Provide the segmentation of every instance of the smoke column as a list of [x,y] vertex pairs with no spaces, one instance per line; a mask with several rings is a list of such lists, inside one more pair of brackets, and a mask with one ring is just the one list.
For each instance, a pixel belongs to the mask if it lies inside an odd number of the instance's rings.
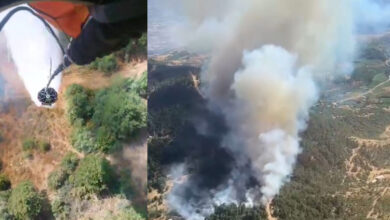
[[309,107],[317,100],[317,93],[310,68],[306,67],[296,67],[297,57],[280,47],[268,45],[251,52],[244,52],[242,68],[235,73],[231,89],[234,93],[233,104],[225,109],[224,113],[229,119],[231,131],[226,146],[237,153],[243,153],[252,161],[252,169],[262,186],[260,190],[263,202],[271,200],[277,193],[289,174],[291,174],[296,157],[300,151],[299,144],[298,132],[305,128],[305,122],[308,116]]
[[[20,11],[11,18],[5,26],[3,30],[5,34],[8,46],[19,75],[23,81],[26,88],[35,104],[39,106],[42,104],[37,100],[37,95],[40,90],[45,87],[48,81],[50,73],[50,59],[52,63],[52,72],[61,63],[62,57],[61,51],[53,36],[50,35],[41,21],[28,12]],[[50,86],[58,91],[61,80],[61,76],[59,74],[52,82]],[[0,19],[2,19],[9,10],[0,13]]]
[[[190,188],[191,182],[177,181],[168,198],[169,206],[187,219],[202,219],[213,211],[213,204],[245,203],[249,206],[266,204],[276,195],[292,173],[297,157],[301,150],[299,146],[299,133],[305,129],[309,109],[318,99],[318,85],[325,80],[352,73],[353,67],[352,63],[356,49],[355,36],[359,28],[374,29],[387,26],[382,22],[374,25],[372,23],[390,15],[386,7],[382,7],[379,1],[362,0],[356,1],[321,0],[317,1],[307,0],[286,1],[282,0],[250,0],[246,1],[222,0],[178,1],[168,0],[168,8],[184,15],[186,20],[179,22],[171,36],[190,49],[211,54],[210,60],[204,67],[201,75],[203,95],[210,101],[212,109],[224,115],[230,130],[224,139],[224,147],[230,150],[235,157],[236,166],[231,173],[230,180],[216,191],[208,192],[211,198],[201,204],[186,200],[183,188]],[[259,183],[258,187],[246,183],[252,175]],[[181,165],[172,169],[172,173],[186,173]],[[246,167],[249,160],[250,167]]]

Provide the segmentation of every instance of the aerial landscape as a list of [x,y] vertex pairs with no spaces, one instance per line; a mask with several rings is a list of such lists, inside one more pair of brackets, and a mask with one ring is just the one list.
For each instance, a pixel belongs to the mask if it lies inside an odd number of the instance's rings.
[[[301,139],[302,152],[298,157],[296,166],[289,181],[267,207],[263,206],[248,208],[235,204],[217,206],[214,213],[206,219],[386,219],[390,218],[390,163],[388,159],[390,155],[390,88],[388,59],[390,46],[390,34],[386,33],[368,37],[360,42],[364,46],[355,62],[356,68],[352,76],[324,85],[324,91],[317,103],[312,107],[306,131],[302,133]],[[164,199],[172,188],[174,182],[184,181],[188,178],[196,178],[198,186],[211,191],[225,180],[232,158],[227,151],[220,147],[221,138],[227,129],[223,118],[207,110],[206,102],[199,90],[199,78],[202,62],[206,57],[200,55],[177,51],[156,56],[149,60],[149,132],[151,136],[148,149],[149,155],[148,163],[149,169],[149,218],[154,219],[180,219],[180,215],[169,209],[168,202]],[[189,174],[177,177],[170,171],[172,164],[189,161]],[[188,190],[188,198],[199,199]],[[199,130],[207,128],[207,132],[203,133]]]
[[[1,98],[0,129],[1,133],[0,154],[1,163],[0,186],[0,219],[146,219],[146,138],[146,73],[147,69],[146,58],[146,33],[141,38],[129,41],[128,45],[121,50],[98,60],[85,67],[73,66],[64,72],[56,105],[51,108],[38,107],[31,99],[15,69],[6,47],[1,47],[0,56]],[[5,45],[5,38],[1,37],[1,45]]]
[[[390,219],[390,101],[390,60],[390,35],[386,26],[370,25],[362,20],[356,21],[359,30],[348,30],[349,22],[339,20],[339,14],[353,11],[341,10],[334,14],[335,19],[329,22],[329,29],[317,29],[312,38],[311,26],[291,17],[295,13],[300,12],[313,19],[314,24],[320,26],[321,20],[314,20],[326,15],[327,11],[303,0],[298,2],[307,4],[307,8],[299,8],[287,4],[297,10],[288,14],[281,8],[282,3],[248,2],[253,8],[246,15],[229,14],[230,10],[236,14],[237,5],[231,0],[223,6],[226,11],[215,12],[212,6],[219,1],[213,1],[199,7],[187,2],[177,7],[186,15],[172,34],[179,39],[177,45],[155,43],[151,40],[149,49],[148,124],[149,135],[148,148],[148,210],[150,219],[231,220],[286,219]],[[168,25],[174,25],[176,16],[156,24],[161,13],[148,25],[154,28],[148,35],[164,38],[166,34],[159,34]],[[271,26],[254,22],[268,18],[267,11],[273,12]],[[346,32],[336,36],[332,35],[333,24],[336,30],[342,24]],[[371,9],[382,1],[360,1]],[[321,1],[322,6],[332,7],[339,4],[334,1]],[[281,27],[272,27],[279,23],[298,26],[285,30]],[[207,40],[214,43],[210,50],[198,50],[197,47],[209,47]],[[315,39],[310,46],[300,47],[307,39]],[[291,57],[278,43],[297,54]],[[157,1],[151,1],[149,11],[157,7]],[[289,39],[296,30],[304,32]],[[313,64],[310,68],[299,67],[305,63]],[[183,22],[188,22],[189,27],[181,30]],[[315,16],[306,10],[316,11],[319,15]],[[311,70],[314,78],[306,78]],[[259,51],[250,51],[260,45]],[[267,43],[275,46],[261,46]]]

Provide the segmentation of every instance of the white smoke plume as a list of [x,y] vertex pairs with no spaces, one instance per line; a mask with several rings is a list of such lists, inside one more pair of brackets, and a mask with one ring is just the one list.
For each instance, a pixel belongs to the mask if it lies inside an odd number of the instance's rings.
[[[225,137],[224,146],[229,149],[236,158],[238,168],[232,172],[230,180],[216,192],[208,192],[211,199],[201,205],[184,199],[181,189],[192,183],[177,183],[168,198],[171,207],[187,219],[202,219],[212,212],[212,204],[233,203],[242,202],[241,196],[245,194],[244,202],[250,206],[268,203],[276,195],[292,173],[297,156],[301,151],[299,144],[299,133],[305,129],[309,109],[316,101],[318,96],[317,85],[325,80],[351,73],[353,69],[352,61],[356,51],[356,30],[362,25],[377,27],[371,23],[389,15],[388,7],[378,7],[378,1],[362,0],[321,0],[317,1],[307,0],[249,0],[245,1],[229,0],[216,0],[180,1],[170,0],[169,8],[183,14],[187,20],[178,25],[172,36],[192,50],[211,53],[210,61],[204,66],[201,76],[203,95],[210,101],[212,108],[223,113],[231,130]],[[246,187],[244,183],[251,174],[261,184],[257,187]],[[243,168],[249,159],[250,168]]]
[[[15,14],[8,22],[3,29],[12,58],[17,68],[17,72],[23,81],[26,88],[35,104],[39,106],[42,104],[37,100],[37,95],[40,90],[45,87],[48,81],[50,73],[50,59],[52,64],[52,72],[61,63],[62,55],[60,48],[53,37],[46,29],[46,28],[40,20],[28,12],[20,11]],[[61,75],[58,75],[52,82],[50,86],[58,91],[61,80]],[[0,19],[2,19],[10,9],[9,9],[0,13]]]
[[267,201],[277,194],[281,186],[291,172],[297,156],[300,151],[298,133],[305,128],[305,122],[308,116],[308,111],[317,98],[317,92],[309,67],[296,67],[297,58],[282,48],[268,45],[251,52],[244,52],[243,59],[243,67],[234,74],[234,80],[231,88],[235,96],[233,105],[224,111],[231,129],[226,146],[230,147],[232,151],[244,152],[245,156],[250,158],[255,175],[262,184],[261,190],[262,200]]

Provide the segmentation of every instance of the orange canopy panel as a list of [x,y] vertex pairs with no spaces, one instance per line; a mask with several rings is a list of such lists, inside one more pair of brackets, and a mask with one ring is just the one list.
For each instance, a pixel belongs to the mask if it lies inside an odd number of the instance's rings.
[[74,38],[80,35],[82,28],[83,24],[85,23],[89,16],[89,11],[86,5],[78,4],[67,2],[56,2],[48,1],[46,2],[39,2],[29,3],[30,6],[37,11],[40,15],[54,26],[64,32],[68,35]]

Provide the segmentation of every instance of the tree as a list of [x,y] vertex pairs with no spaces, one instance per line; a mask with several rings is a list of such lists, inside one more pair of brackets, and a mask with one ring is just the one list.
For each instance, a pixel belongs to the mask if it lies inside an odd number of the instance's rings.
[[111,90],[103,90],[96,95],[95,102],[95,112],[92,119],[96,127],[104,126],[112,132],[117,138],[121,139],[125,139],[136,135],[138,131],[142,128],[146,126],[146,118],[147,112],[145,103],[141,99],[138,95],[132,92],[121,91]]
[[5,191],[1,191],[0,194],[0,219],[5,220],[14,220],[14,219],[10,213],[9,214],[8,201],[10,196],[11,190],[7,190]]
[[93,110],[92,106],[90,104],[90,95],[91,97],[90,91],[89,91],[85,89],[80,85],[76,84],[73,84],[67,88],[66,92],[67,104],[68,104],[67,109],[68,116],[71,123],[71,124],[75,124],[75,122],[79,119],[81,119],[82,124],[83,123],[91,117]]
[[53,213],[53,214],[56,218],[57,219],[69,219],[69,215],[70,209],[69,205],[64,202],[64,201],[57,199],[56,201],[55,199],[51,205],[51,209]]
[[77,149],[79,151],[87,153],[97,152],[97,147],[96,140],[95,136],[92,131],[85,127],[77,127],[73,129],[71,141],[73,146],[73,147]]
[[115,135],[112,131],[112,130],[104,126],[101,126],[97,129],[96,134],[96,145],[97,149],[101,152],[107,153],[112,152],[115,150],[120,147],[120,145]]
[[266,214],[264,207],[257,207],[249,208],[244,206],[246,205],[238,205],[233,204],[229,205],[223,205],[216,207],[215,208],[215,212],[205,219],[210,220],[256,220],[267,219]]
[[64,170],[68,172],[68,174],[69,174],[75,170],[78,164],[80,159],[78,157],[75,153],[71,152],[68,152],[64,157],[61,162],[61,166]]
[[116,53],[117,56],[123,60],[123,61],[128,62],[135,58],[141,58],[147,55],[147,34],[143,33],[141,37],[137,39],[130,39],[130,40],[126,47],[117,52]]
[[89,154],[85,158],[81,160],[77,168],[74,173],[70,178],[71,183],[76,187],[78,187],[82,194],[87,194],[94,193],[99,194],[103,192],[108,190],[113,184],[115,179],[113,170],[111,166],[107,160],[101,156],[94,154]]
[[114,72],[118,70],[118,64],[115,56],[113,55],[115,54],[111,54],[100,58],[98,58],[89,65],[90,68],[96,70],[102,71],[106,76],[112,75]]
[[[120,79],[109,88],[103,89],[96,92],[92,95],[88,95],[88,92],[79,85],[73,85],[67,89],[69,119],[73,125],[72,140],[72,145],[78,150],[87,153],[94,153],[98,152],[109,153],[120,147],[120,140],[125,140],[137,134],[141,128],[146,127],[146,114],[147,116],[146,102],[139,96],[142,94],[146,95],[147,82],[146,73],[139,80],[129,79]],[[84,98],[74,98],[79,96]],[[93,102],[89,101],[93,98]]]
[[144,72],[140,78],[136,80],[135,80],[131,78],[128,79],[123,82],[123,86],[125,87],[126,91],[130,92],[130,91],[134,92],[140,96],[146,98],[147,94],[147,90],[148,86],[147,83],[147,72]]
[[60,169],[54,171],[49,174],[48,181],[48,185],[50,189],[54,190],[58,189],[63,186],[66,180],[68,179],[69,175],[64,169],[60,168]]
[[32,183],[28,181],[25,181],[16,186],[12,191],[9,200],[9,211],[17,220],[36,219],[42,210],[42,206],[43,200],[40,194],[36,192],[36,191]]

